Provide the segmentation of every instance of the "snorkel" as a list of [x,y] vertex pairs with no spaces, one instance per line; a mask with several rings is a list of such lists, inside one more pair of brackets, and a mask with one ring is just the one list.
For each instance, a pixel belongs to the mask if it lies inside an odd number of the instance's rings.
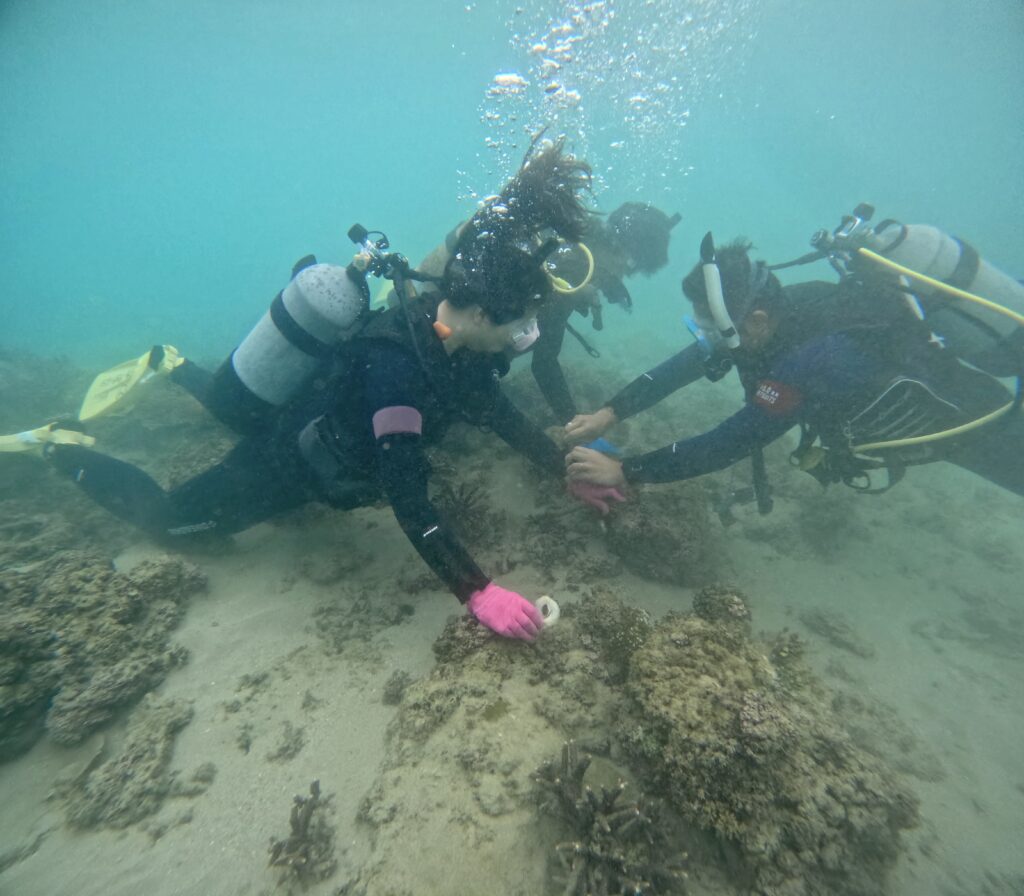
[[712,234],[709,230],[701,242],[700,253],[703,277],[709,310],[715,325],[720,342],[731,351],[740,347],[740,338],[735,325],[727,309],[724,297],[720,271],[716,261],[715,247]]

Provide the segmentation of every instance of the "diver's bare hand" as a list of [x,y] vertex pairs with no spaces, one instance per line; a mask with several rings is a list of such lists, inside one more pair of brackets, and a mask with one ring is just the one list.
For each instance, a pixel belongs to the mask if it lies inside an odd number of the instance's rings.
[[625,483],[621,462],[599,451],[577,446],[565,457],[569,480],[588,482],[597,485],[621,488]]
[[565,427],[565,435],[570,442],[578,444],[591,441],[603,435],[605,431],[617,422],[617,417],[611,408],[606,406],[589,415],[576,415]]
[[544,432],[560,449],[567,450],[573,446],[574,442],[567,437],[565,427],[558,425],[552,425],[545,428]]

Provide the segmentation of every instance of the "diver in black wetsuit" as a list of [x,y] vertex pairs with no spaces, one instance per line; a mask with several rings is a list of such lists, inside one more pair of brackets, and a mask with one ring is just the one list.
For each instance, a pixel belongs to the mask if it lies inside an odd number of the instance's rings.
[[[946,459],[1018,494],[1024,494],[1024,421],[1013,394],[995,377],[964,364],[934,336],[927,323],[914,313],[894,279],[866,271],[841,283],[809,282],[784,288],[762,262],[750,263],[747,244],[738,242],[718,252],[721,292],[739,344],[731,351],[694,344],[634,381],[595,414],[576,417],[566,428],[568,436],[579,443],[595,438],[617,421],[650,407],[672,392],[706,375],[715,380],[735,363],[746,393],[746,406],[710,432],[622,461],[579,446],[565,458],[571,479],[616,491],[629,482],[665,482],[687,479],[720,470],[757,451],[799,424],[804,434],[793,460],[824,483],[839,482],[869,490],[871,469],[886,468],[892,485],[909,465]],[[683,282],[684,293],[691,300],[701,332],[720,330],[713,315],[703,265],[698,265]],[[1004,346],[1018,353],[1017,370],[1024,366],[1019,341]],[[997,419],[972,428],[971,423],[1003,412]],[[931,438],[962,426],[963,432],[951,437]]]
[[[560,423],[566,423],[577,414],[577,407],[558,359],[567,330],[581,341],[588,353],[596,354],[594,349],[572,330],[569,320],[574,313],[590,317],[593,329],[600,331],[604,327],[601,297],[631,313],[633,305],[632,298],[623,280],[636,274],[651,275],[667,266],[670,232],[682,217],[678,213],[670,217],[649,203],[628,202],[620,206],[609,215],[606,222],[594,220],[581,240],[592,252],[594,268],[590,283],[580,291],[569,295],[560,295],[537,316],[541,335],[532,349],[531,370],[544,397]],[[587,272],[560,258],[557,272],[570,282],[580,282]]]
[[[466,228],[436,292],[374,316],[354,338],[339,347],[308,389],[260,424],[246,425],[247,434],[221,463],[167,493],[141,469],[78,445],[50,444],[44,450],[50,462],[105,508],[156,536],[173,539],[240,531],[277,513],[317,500],[348,509],[386,498],[406,534],[427,564],[484,625],[505,636],[532,639],[543,621],[532,602],[495,584],[482,572],[428,499],[429,466],[423,450],[459,419],[487,427],[550,474],[562,475],[561,451],[503,396],[497,380],[508,370],[505,349],[525,350],[536,337],[536,312],[550,296],[551,284],[543,265],[555,241],[538,245],[537,232],[551,228],[567,241],[580,238],[585,213],[576,196],[590,171],[554,144],[531,158],[505,192],[558,198],[558,203],[540,201],[511,220],[491,207],[481,210]],[[213,378],[193,364],[178,364],[170,376],[210,406]]]
[[[623,280],[638,274],[650,276],[667,265],[670,233],[681,218],[678,213],[670,216],[648,203],[626,202],[611,213],[605,222],[592,218],[580,240],[592,252],[593,268],[588,285],[567,294],[560,293],[538,313],[539,337],[532,348],[531,369],[539,389],[560,423],[565,423],[578,413],[575,402],[558,359],[567,330],[580,341],[591,355],[597,356],[596,351],[572,327],[569,320],[574,313],[591,318],[593,328],[600,331],[604,327],[602,298],[631,312],[633,305],[632,298]],[[559,276],[570,283],[582,283],[590,266],[580,252],[559,252],[553,263]],[[450,257],[465,224],[449,232],[444,243],[435,248],[419,265],[420,271],[439,272]],[[392,293],[388,298],[389,305],[395,301]],[[428,283],[425,290],[434,288]]]

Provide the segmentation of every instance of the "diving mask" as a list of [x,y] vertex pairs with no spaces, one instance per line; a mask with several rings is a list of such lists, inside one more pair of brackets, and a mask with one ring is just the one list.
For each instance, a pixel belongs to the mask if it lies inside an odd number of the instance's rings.
[[539,337],[540,333],[538,324],[536,318],[531,318],[525,324],[513,331],[510,337],[510,343],[513,350],[517,354],[522,353],[529,349],[536,341]]

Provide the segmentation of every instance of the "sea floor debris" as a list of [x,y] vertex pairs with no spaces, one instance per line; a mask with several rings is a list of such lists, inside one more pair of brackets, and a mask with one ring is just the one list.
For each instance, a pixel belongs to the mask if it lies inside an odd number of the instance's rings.
[[325,880],[333,874],[337,867],[335,852],[335,829],[329,818],[331,797],[322,795],[319,780],[315,780],[310,784],[309,796],[295,795],[289,818],[290,831],[287,837],[271,840],[269,866],[281,869],[279,883],[288,890],[295,883],[302,889],[315,882]]

